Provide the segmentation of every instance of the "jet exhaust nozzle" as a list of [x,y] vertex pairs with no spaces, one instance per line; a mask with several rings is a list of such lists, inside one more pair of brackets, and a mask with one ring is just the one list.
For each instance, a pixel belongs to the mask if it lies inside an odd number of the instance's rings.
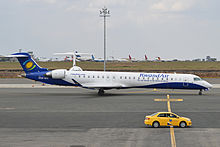
[[49,77],[52,78],[52,72],[48,72],[44,74],[45,77]]
[[26,74],[25,73],[23,74],[18,75],[18,77],[26,77]]

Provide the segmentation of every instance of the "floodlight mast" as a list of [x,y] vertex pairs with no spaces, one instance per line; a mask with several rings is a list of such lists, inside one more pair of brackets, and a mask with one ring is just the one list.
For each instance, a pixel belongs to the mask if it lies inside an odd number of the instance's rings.
[[100,17],[103,17],[104,19],[104,71],[106,71],[106,17],[110,17],[110,11],[108,10],[107,9],[104,5],[104,9],[103,7],[100,11]]

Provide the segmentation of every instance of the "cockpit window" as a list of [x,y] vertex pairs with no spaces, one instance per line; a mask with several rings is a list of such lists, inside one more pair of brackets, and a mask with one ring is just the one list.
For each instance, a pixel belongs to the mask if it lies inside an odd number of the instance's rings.
[[195,80],[193,81],[201,81],[202,79],[197,77],[193,79]]

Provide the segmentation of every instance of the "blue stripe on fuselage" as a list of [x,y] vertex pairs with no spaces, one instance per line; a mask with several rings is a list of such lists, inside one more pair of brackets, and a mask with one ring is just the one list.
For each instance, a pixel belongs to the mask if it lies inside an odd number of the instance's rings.
[[169,89],[207,89],[205,90],[209,89],[205,87],[197,84],[192,83],[180,82],[170,82],[166,83],[153,84],[149,85],[139,86],[136,88],[154,88]]

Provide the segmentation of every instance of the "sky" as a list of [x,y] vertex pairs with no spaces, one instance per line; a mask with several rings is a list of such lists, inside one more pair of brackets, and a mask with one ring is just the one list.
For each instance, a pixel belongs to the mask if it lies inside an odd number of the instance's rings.
[[33,51],[36,56],[41,57],[52,57],[53,53],[74,51],[92,53],[97,57],[103,57],[103,17],[99,17],[99,10],[105,6],[109,9],[111,16],[107,18],[107,56],[113,56],[116,58],[127,58],[129,54],[136,59],[144,59],[145,53],[149,59],[154,59],[158,56],[165,60],[172,59],[179,59],[184,60],[188,59],[203,58],[207,56],[215,57],[220,60],[220,8],[220,0],[0,0],[0,56],[17,52],[20,48],[24,51]]

